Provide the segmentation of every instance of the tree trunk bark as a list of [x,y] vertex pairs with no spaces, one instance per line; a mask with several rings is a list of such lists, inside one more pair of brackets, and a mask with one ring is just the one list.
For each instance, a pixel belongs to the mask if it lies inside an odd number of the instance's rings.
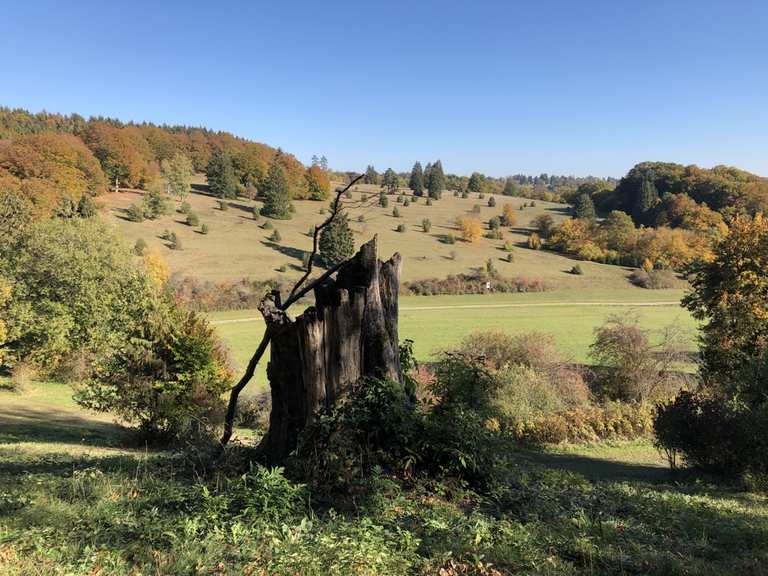
[[331,277],[315,288],[315,304],[295,319],[278,309],[279,302],[265,300],[260,308],[272,336],[270,358],[267,369],[272,401],[269,429],[260,446],[267,459],[279,463],[292,452],[296,445],[299,434],[315,417],[319,410],[330,407],[365,375],[385,378],[402,383],[399,359],[398,318],[398,296],[401,258],[398,253],[385,263],[378,259],[376,236],[340,267],[335,280]]

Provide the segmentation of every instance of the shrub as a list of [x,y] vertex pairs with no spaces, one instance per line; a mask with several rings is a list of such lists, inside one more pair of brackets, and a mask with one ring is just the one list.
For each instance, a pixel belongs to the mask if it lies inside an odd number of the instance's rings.
[[471,211],[474,214],[480,214],[481,212],[481,208],[479,204],[474,204]]
[[401,215],[399,209],[396,207],[395,207],[392,212],[392,216],[396,218],[399,218]]
[[218,207],[220,211],[227,211],[229,208],[229,203],[225,200],[218,200]]
[[138,256],[142,256],[146,250],[148,246],[146,242],[143,238],[139,238],[134,245],[134,253]]
[[576,264],[571,268],[570,273],[574,275],[583,275],[583,271],[581,266],[580,264]]
[[185,311],[171,301],[158,301],[146,321],[119,347],[97,363],[94,377],[77,390],[76,400],[86,408],[114,414],[124,421],[137,426],[145,438],[152,441],[205,440],[210,439],[215,424],[221,420],[223,409],[222,394],[228,389],[231,377],[227,355],[204,317]]
[[402,204],[404,199],[404,196],[401,194],[396,197],[396,202]]
[[[408,293],[416,295],[434,295],[447,294],[451,295],[472,294],[485,294],[487,279],[484,274],[469,275],[465,274],[456,274],[443,279],[426,279],[403,283],[403,287]],[[494,279],[493,286],[494,291],[504,293],[529,292],[541,292],[546,290],[546,286],[541,279],[531,279],[524,277],[498,277]],[[454,250],[451,254],[451,259],[457,260],[458,256]]]
[[35,369],[30,363],[23,361],[16,363],[11,370],[10,377],[10,389],[14,391],[23,391],[28,387],[35,375]]
[[182,250],[183,248],[182,242],[175,232],[171,232],[168,239],[169,243],[169,248],[173,250]]
[[382,192],[379,197],[379,206],[383,208],[387,208],[389,204],[389,201],[386,195]]
[[433,205],[433,201],[431,197],[428,197],[426,200],[426,206],[431,206]]
[[431,229],[432,225],[431,220],[428,218],[423,218],[421,224],[422,224],[422,228],[425,233],[429,233]]
[[487,205],[492,208],[496,206],[496,201],[494,196],[492,195],[491,195],[488,200]]
[[260,208],[257,206],[253,206],[252,209],[252,215],[254,220],[258,221],[260,216]]
[[658,447],[664,451],[672,468],[682,464],[720,473],[733,475],[748,472],[754,475],[765,477],[768,472],[768,412],[766,405],[752,409],[738,406],[725,400],[721,397],[683,391],[673,400],[659,406],[654,419],[654,427]]
[[511,263],[514,261],[514,255],[512,252],[508,252],[505,258],[506,262]]
[[202,224],[200,230],[201,234],[206,235],[210,232],[209,227],[207,224]]
[[185,201],[180,204],[179,212],[186,215],[192,212],[192,208],[190,203],[186,201]]
[[649,331],[641,328],[637,317],[613,315],[600,327],[595,330],[595,339],[590,348],[590,356],[596,365],[595,391],[602,397],[619,400],[640,400],[666,398],[673,394],[685,384],[685,377],[675,369],[685,358],[682,338],[680,332],[673,325],[662,332],[659,344],[652,344]]
[[441,239],[443,243],[451,245],[455,244],[456,240],[455,236],[449,233],[444,235],[443,234],[442,239]]
[[352,199],[352,192],[351,190],[347,190],[344,194],[346,199]]
[[362,194],[361,197],[361,202],[367,202],[368,198],[368,195],[366,194]]
[[269,239],[273,242],[280,242],[282,239],[280,234],[278,230],[276,228],[271,235],[270,234]]
[[130,221],[139,223],[144,221],[145,217],[143,208],[137,204],[133,204],[129,206],[126,212],[126,216]]
[[490,231],[491,230],[498,230],[501,226],[501,219],[497,216],[493,216],[495,217],[490,218],[488,223]]
[[262,225],[262,229],[266,230],[270,230],[273,229],[273,224],[268,220]]
[[504,244],[503,246],[503,250],[510,253],[514,251],[514,244],[511,240],[507,240]]
[[537,216],[533,219],[532,224],[542,238],[549,238],[555,226],[555,222],[551,215],[545,213]]
[[503,232],[499,229],[491,229],[486,235],[487,238],[497,240],[502,240],[504,237]]
[[287,265],[283,264],[278,268],[278,272],[283,273],[287,272]]
[[538,250],[541,248],[542,244],[541,240],[539,236],[536,232],[532,232],[528,237],[527,244],[530,249]]
[[631,283],[646,289],[666,289],[676,287],[678,284],[675,273],[669,270],[639,269],[632,272],[629,278]]
[[406,232],[406,228],[405,224],[399,224],[396,229],[396,231],[402,233]]
[[409,199],[406,198],[403,203],[404,208],[405,207],[407,207],[411,204],[410,203]]
[[196,227],[199,225],[199,218],[197,214],[193,213],[189,213],[187,216],[186,221],[187,226]]

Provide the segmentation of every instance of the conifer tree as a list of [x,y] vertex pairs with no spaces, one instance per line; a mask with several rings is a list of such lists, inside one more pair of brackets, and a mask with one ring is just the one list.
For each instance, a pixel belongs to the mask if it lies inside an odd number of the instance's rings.
[[279,163],[275,159],[270,166],[264,188],[264,204],[261,210],[261,214],[267,216],[277,219],[291,219],[290,204],[290,197],[287,179],[283,170]]
[[502,194],[506,196],[517,196],[519,192],[519,188],[517,184],[513,178],[507,178]]
[[429,174],[428,185],[429,197],[437,200],[441,198],[442,191],[444,188],[445,178],[440,160],[437,160],[433,166],[432,164]]
[[477,172],[473,172],[470,177],[467,187],[468,191],[478,193],[482,192],[484,178],[481,174]]
[[375,169],[373,165],[368,165],[366,171],[364,178],[363,177],[363,182],[367,184],[378,184],[378,178],[379,180],[378,174]]
[[424,187],[424,176],[420,162],[417,161],[414,165],[412,169],[409,181],[409,187],[413,192],[414,195],[419,197],[423,195]]
[[231,157],[225,150],[218,149],[215,150],[207,167],[206,173],[210,190],[216,196],[223,198],[235,198],[237,195],[238,183]]
[[399,179],[397,175],[392,168],[388,168],[384,174],[382,180],[382,185],[386,190],[388,194],[397,194],[399,187]]
[[659,200],[658,192],[653,182],[650,178],[644,178],[641,187],[640,193],[637,199],[633,216],[637,223],[642,224],[647,223],[648,217],[648,213],[658,204]]
[[590,195],[583,192],[577,199],[575,209],[575,217],[579,219],[594,220],[596,219],[596,213],[594,203]]
[[323,229],[320,235],[319,244],[319,250],[320,258],[324,266],[331,267],[350,258],[354,253],[354,241],[352,233],[349,226],[349,220],[346,212],[340,211],[333,219],[330,224]]

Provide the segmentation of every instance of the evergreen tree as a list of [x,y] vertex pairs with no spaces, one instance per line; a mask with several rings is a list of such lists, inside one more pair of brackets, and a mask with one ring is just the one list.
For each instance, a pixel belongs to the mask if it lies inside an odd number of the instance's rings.
[[388,168],[384,174],[382,180],[382,185],[386,190],[388,194],[397,194],[399,187],[399,179],[397,175],[392,168]]
[[430,198],[436,199],[440,199],[442,191],[444,187],[445,178],[440,160],[437,160],[434,165],[432,165],[429,172],[428,187]]
[[637,200],[633,214],[635,221],[640,224],[646,224],[649,218],[649,212],[659,203],[659,194],[653,182],[650,178],[644,178],[641,186],[640,193]]
[[367,184],[378,184],[379,177],[373,165],[368,165],[366,171],[365,175],[362,181]]
[[210,190],[216,196],[223,198],[234,198],[237,196],[238,184],[231,157],[225,150],[218,149],[215,150],[207,167],[206,173]]
[[484,178],[481,174],[477,172],[473,172],[470,177],[467,187],[468,191],[478,193],[482,192]]
[[512,178],[507,178],[502,194],[506,196],[517,196],[519,192],[519,188],[517,182]]
[[414,195],[419,197],[423,195],[424,187],[424,176],[420,162],[417,161],[414,165],[412,169],[409,181],[409,187],[413,192]]
[[83,218],[90,218],[96,215],[97,209],[96,205],[92,198],[89,194],[83,194],[80,199],[78,203],[77,210],[78,215]]
[[333,219],[330,224],[323,229],[320,235],[319,244],[320,259],[325,267],[329,268],[350,258],[354,253],[354,241],[352,233],[349,227],[349,220],[346,212],[340,211]]
[[596,219],[596,213],[594,203],[590,195],[585,193],[579,196],[576,202],[575,209],[575,217],[579,219],[594,220]]
[[320,159],[320,166],[323,171],[326,172],[328,171],[328,161],[327,159],[323,154]]
[[277,219],[291,219],[290,204],[290,197],[287,179],[281,166],[277,161],[273,161],[270,166],[264,188],[264,205],[260,214]]

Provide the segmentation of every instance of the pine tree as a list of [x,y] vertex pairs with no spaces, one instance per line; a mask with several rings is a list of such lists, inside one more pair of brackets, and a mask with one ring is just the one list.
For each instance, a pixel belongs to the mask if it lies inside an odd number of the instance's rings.
[[420,162],[417,161],[414,165],[412,169],[409,181],[409,187],[413,192],[414,195],[419,197],[423,195],[424,187],[424,176]]
[[326,172],[328,171],[328,161],[327,159],[323,154],[320,159],[320,166],[323,171]]
[[429,197],[437,200],[440,199],[444,186],[445,178],[440,160],[437,160],[433,166],[432,164],[429,174],[428,185]]
[[382,180],[382,186],[386,189],[388,194],[397,194],[399,187],[399,179],[396,173],[389,167],[384,174]]
[[477,172],[473,172],[470,177],[467,187],[468,191],[478,193],[482,192],[484,178],[481,174]]
[[594,220],[596,219],[596,213],[594,203],[590,195],[583,192],[577,199],[575,207],[575,217],[579,219]]
[[363,177],[363,182],[367,184],[378,184],[378,178],[379,180],[378,174],[375,169],[373,165],[368,165],[366,171],[364,178]]
[[291,219],[290,204],[290,197],[287,180],[284,172],[278,161],[273,161],[270,166],[264,188],[264,204],[260,214],[277,219]]
[[643,224],[648,223],[649,217],[649,212],[659,203],[659,196],[656,188],[653,182],[650,178],[644,178],[641,186],[640,193],[637,200],[633,214],[635,221],[639,224]]
[[320,235],[319,244],[320,259],[325,267],[329,268],[350,258],[354,253],[354,241],[352,233],[349,227],[349,220],[346,212],[340,211],[333,219],[330,224],[323,229]]
[[223,198],[233,198],[237,197],[238,183],[231,158],[227,152],[220,149],[215,150],[207,167],[206,173],[210,190],[216,196]]
[[97,207],[90,194],[83,194],[80,199],[77,206],[77,212],[80,217],[85,218],[90,218],[96,215],[97,211]]

